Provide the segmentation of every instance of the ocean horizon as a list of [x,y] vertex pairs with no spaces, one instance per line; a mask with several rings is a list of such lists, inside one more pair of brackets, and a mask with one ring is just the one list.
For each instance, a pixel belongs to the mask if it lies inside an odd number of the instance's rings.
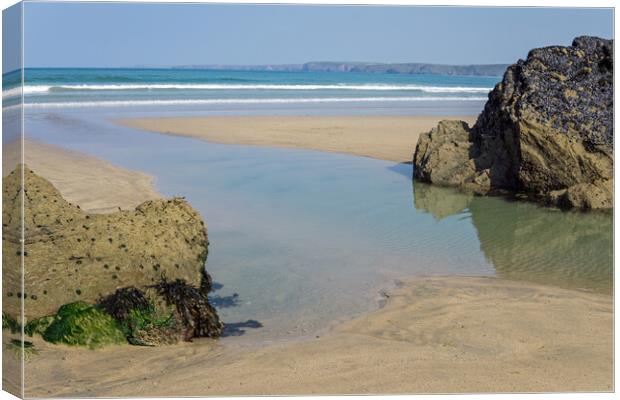
[[[336,72],[244,71],[234,70],[166,69],[138,68],[29,68],[24,70],[24,107],[51,108],[153,106],[205,106],[223,104],[311,104],[350,103],[363,106],[381,103],[397,103],[401,105],[423,102],[485,102],[488,93],[502,77],[462,76],[449,75]],[[3,99],[8,106],[22,95],[20,74],[15,72],[3,75]]]

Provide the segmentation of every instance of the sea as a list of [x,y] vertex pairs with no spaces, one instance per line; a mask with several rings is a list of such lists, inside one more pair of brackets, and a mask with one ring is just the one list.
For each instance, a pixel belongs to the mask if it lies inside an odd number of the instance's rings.
[[[501,77],[485,77],[352,73],[316,72],[230,71],[184,69],[25,69],[23,93],[26,108],[106,107],[183,107],[191,109],[208,109],[214,106],[271,105],[338,105],[347,104],[365,108],[386,104],[399,108],[439,102],[478,103],[485,101],[488,93]],[[21,92],[19,70],[4,78],[3,97],[19,96]]]
[[3,142],[19,136],[22,122],[26,137],[101,158],[119,166],[147,173],[155,177],[156,189],[165,196],[183,196],[203,215],[208,227],[210,246],[206,267],[215,283],[211,299],[227,327],[222,344],[250,346],[315,337],[339,322],[380,307],[388,291],[404,278],[433,275],[454,276],[490,276],[606,294],[613,292],[613,227],[611,214],[563,212],[528,203],[478,196],[412,181],[412,164],[307,150],[219,144],[188,138],[146,132],[116,125],[115,118],[202,115],[477,115],[483,108],[489,92],[502,77],[297,72],[176,70],[172,69],[26,69],[21,108],[21,73],[3,75]]

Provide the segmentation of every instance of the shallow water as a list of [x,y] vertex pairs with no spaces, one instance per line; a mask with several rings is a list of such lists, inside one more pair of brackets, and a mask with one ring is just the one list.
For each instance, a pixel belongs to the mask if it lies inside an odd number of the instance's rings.
[[379,290],[390,286],[399,277],[422,275],[491,275],[610,294],[612,281],[612,218],[610,214],[577,214],[545,209],[531,204],[510,202],[496,198],[483,198],[411,182],[411,165],[358,157],[311,151],[214,144],[185,138],[141,132],[114,125],[107,119],[123,114],[122,110],[99,112],[64,112],[29,111],[26,117],[26,136],[94,155],[128,168],[142,170],[156,177],[157,189],[166,196],[183,195],[206,219],[211,243],[207,267],[217,284],[212,298],[225,322],[229,324],[227,343],[266,343],[315,335],[335,321],[376,308]]

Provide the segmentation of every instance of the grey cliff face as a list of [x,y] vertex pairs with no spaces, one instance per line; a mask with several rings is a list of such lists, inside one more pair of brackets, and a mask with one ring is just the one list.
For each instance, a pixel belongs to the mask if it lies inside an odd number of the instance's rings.
[[520,60],[507,69],[501,82],[496,85],[476,123],[471,129],[465,125],[442,122],[432,131],[420,137],[414,157],[414,176],[421,180],[442,185],[457,186],[485,193],[502,191],[522,193],[535,200],[559,207],[588,209],[613,207],[613,41],[591,37],[577,37],[569,47],[555,46],[531,50],[526,60]]

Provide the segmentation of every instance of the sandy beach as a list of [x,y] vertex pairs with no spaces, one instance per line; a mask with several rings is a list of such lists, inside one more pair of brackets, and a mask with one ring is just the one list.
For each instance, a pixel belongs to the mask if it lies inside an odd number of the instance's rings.
[[476,116],[233,116],[214,116],[212,117],[189,117],[126,119],[116,120],[119,124],[137,129],[168,134],[186,136],[210,141],[218,143],[300,148],[340,153],[344,153],[398,162],[411,162],[419,134],[434,128],[441,119],[462,119],[471,125],[475,122]]
[[[129,170],[115,166],[106,161],[102,160],[77,152],[32,140],[24,140],[24,148],[25,162],[34,172],[47,179],[60,191],[65,199],[80,206],[83,210],[93,213],[103,213],[117,211],[119,207],[123,209],[132,209],[144,201],[161,197],[154,187],[154,178],[141,172]],[[4,148],[3,167],[3,177],[12,171],[19,162],[18,158],[19,152],[19,142],[12,142]]]
[[[249,350],[224,345],[217,341],[202,339],[189,343],[153,348],[124,345],[95,350],[48,344],[37,337],[32,339],[38,351],[25,362],[27,397],[82,396],[248,395],[490,392],[613,391],[613,301],[612,296],[484,277],[417,277],[404,280],[388,296],[384,308],[341,324],[311,340],[293,342]],[[150,176],[116,167],[104,161],[29,140],[26,144],[28,165],[56,185],[65,197],[89,210],[101,212],[118,206],[129,207],[157,195]],[[242,120],[233,138],[227,138],[224,130],[213,137],[246,144],[294,146],[320,148],[321,138],[330,137],[330,132],[309,135],[318,126],[338,126],[338,118],[302,119],[304,128],[296,135],[278,129],[270,136],[259,138],[278,118],[266,118],[251,140],[249,128],[262,118],[215,118],[220,126],[233,126],[233,122]],[[385,137],[371,143],[372,130],[367,130],[368,141],[357,147],[350,141],[357,125],[372,126],[364,117],[339,130],[340,139],[328,144],[328,150],[355,154],[367,152],[367,156],[404,161],[405,151],[413,150],[415,131],[409,136],[395,132],[398,125],[412,123],[415,118],[396,118]],[[144,120],[124,122],[143,129],[163,131],[182,120],[177,133],[212,140],[209,118],[181,120]],[[372,145],[385,149],[384,153],[371,153]],[[294,123],[293,119],[284,118],[283,126]],[[5,366],[11,365],[11,360],[4,357]],[[5,345],[11,335],[4,334]]]
[[341,325],[330,333],[305,342],[297,342],[244,352],[224,347],[209,339],[158,348],[131,347],[111,347],[96,351],[51,345],[35,340],[40,352],[26,362],[26,396],[133,396],[335,394],[488,392],[611,391],[613,374],[612,298],[608,296],[488,278],[446,277],[428,277],[407,280],[391,293],[384,308]]

